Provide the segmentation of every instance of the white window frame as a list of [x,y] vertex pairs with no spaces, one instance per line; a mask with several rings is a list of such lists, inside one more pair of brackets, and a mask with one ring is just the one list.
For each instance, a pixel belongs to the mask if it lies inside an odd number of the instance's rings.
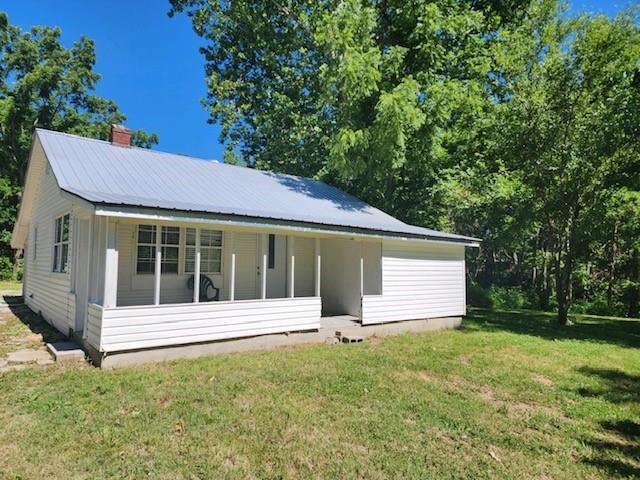
[[[223,269],[223,261],[224,257],[223,253],[224,243],[224,231],[217,229],[207,229],[199,228],[200,238],[200,250],[201,254],[200,265],[200,274],[217,275],[222,275]],[[185,227],[184,242],[184,255],[183,274],[195,274],[193,270],[188,270],[187,265],[188,251],[193,250],[193,263],[195,267],[195,258],[196,244],[187,244],[188,232],[189,229],[196,231],[196,227]],[[210,269],[206,261],[214,251],[219,251],[219,270],[217,271]],[[203,232],[209,232],[212,234],[220,236],[220,245],[214,245],[203,242]]]
[[[57,273],[68,273],[69,259],[70,250],[69,252],[71,232],[71,218],[69,213],[66,213],[55,218],[53,226],[52,267],[52,272]],[[64,238],[64,229],[65,219],[67,223],[67,239]],[[66,256],[63,264],[63,250],[64,252],[66,246]],[[60,222],[60,227],[58,227],[58,222]]]
[[[156,244],[156,235],[160,234],[160,247],[162,252],[161,273],[164,275],[176,275],[180,273],[180,262],[182,239],[183,235],[180,227],[168,225],[159,225],[147,223],[141,223],[135,225],[135,256],[133,264],[134,274],[143,276],[155,274]],[[150,271],[146,272],[142,272],[138,271],[138,250],[140,246],[150,247],[152,250],[151,263],[152,267]],[[166,272],[164,266],[168,264],[165,252],[167,248],[175,248],[179,251],[176,260],[176,271],[172,272]],[[153,243],[141,243],[139,238],[140,226],[152,227],[153,239]],[[178,228],[178,243],[165,243],[163,234],[167,228]]]

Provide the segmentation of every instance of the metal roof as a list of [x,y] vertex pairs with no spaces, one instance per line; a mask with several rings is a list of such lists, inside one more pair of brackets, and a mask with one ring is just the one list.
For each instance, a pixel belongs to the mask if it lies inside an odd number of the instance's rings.
[[425,238],[472,242],[476,239],[409,225],[328,184],[312,179],[258,170],[135,147],[124,147],[113,145],[109,142],[36,128],[36,133],[61,189],[95,204],[118,205],[264,218],[379,231]]

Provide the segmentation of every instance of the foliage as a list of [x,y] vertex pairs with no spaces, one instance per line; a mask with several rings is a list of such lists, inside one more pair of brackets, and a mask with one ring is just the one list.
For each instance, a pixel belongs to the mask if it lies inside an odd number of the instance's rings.
[[[519,287],[503,287],[494,285],[487,289],[473,282],[467,288],[467,296],[469,304],[476,307],[503,310],[517,310],[525,308],[531,308],[532,305],[525,291]],[[590,312],[577,310],[576,308],[575,313],[592,313]]]
[[[67,49],[61,42],[60,28],[34,27],[26,33],[10,23],[6,14],[0,11],[0,258],[10,255],[9,239],[15,218],[26,171],[26,164],[31,146],[34,128],[38,127],[103,139],[108,139],[111,123],[124,123],[125,117],[113,101],[95,95],[94,90],[101,76],[93,70],[95,62],[95,46],[92,40],[82,37]],[[149,147],[158,141],[157,135],[138,130],[133,133],[132,142],[138,146]]]
[[222,139],[258,168],[318,177],[342,187],[407,222],[482,237],[482,251],[470,261],[470,278],[479,285],[523,289],[535,305],[546,310],[556,305],[560,322],[565,323],[571,302],[598,298],[604,289],[608,306],[623,302],[629,315],[640,314],[640,258],[637,198],[640,187],[640,35],[636,9],[624,12],[614,19],[603,16],[568,17],[556,0],[498,2],[429,0],[373,2],[369,0],[225,2],[202,0],[172,0],[171,14],[187,12],[197,34],[203,37],[209,89],[206,101],[212,120],[223,124]]

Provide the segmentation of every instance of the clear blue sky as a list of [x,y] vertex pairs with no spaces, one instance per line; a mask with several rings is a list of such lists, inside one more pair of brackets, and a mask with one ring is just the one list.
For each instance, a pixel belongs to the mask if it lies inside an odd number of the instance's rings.
[[[34,25],[61,26],[64,43],[68,45],[84,34],[96,41],[97,59],[96,69],[103,77],[98,86],[97,93],[116,101],[128,118],[127,125],[132,128],[156,132],[161,139],[157,149],[199,157],[221,159],[224,147],[218,142],[219,127],[205,123],[208,115],[199,102],[206,94],[203,59],[198,51],[201,41],[193,32],[185,14],[170,18],[166,15],[169,8],[168,1],[155,0],[0,0],[0,10],[8,13],[10,22],[26,29]],[[631,0],[573,0],[571,12],[589,11],[611,15],[636,2]]]

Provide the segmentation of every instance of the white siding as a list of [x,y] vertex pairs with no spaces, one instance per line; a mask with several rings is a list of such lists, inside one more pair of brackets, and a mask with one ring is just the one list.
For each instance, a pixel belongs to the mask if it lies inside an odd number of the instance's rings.
[[258,263],[257,257],[258,241],[258,235],[253,234],[235,233],[235,240],[236,264],[235,289],[235,300],[254,299],[258,297],[257,269]]
[[466,311],[465,292],[465,271],[464,246],[410,242],[384,241],[383,248],[382,269],[383,273],[382,288],[382,295],[365,295],[362,300],[362,324],[369,324],[391,321],[465,315]]
[[323,306],[323,313],[326,315],[347,314],[360,317],[360,258],[362,251],[361,243],[353,240],[333,239],[321,239],[321,294]]
[[[33,161],[32,168],[28,174],[40,177],[33,214],[29,228],[29,237],[26,242],[32,249],[25,258],[25,270],[27,279],[24,294],[25,302],[33,311],[41,313],[45,320],[66,335],[75,325],[75,296],[70,293],[70,278],[73,267],[73,244],[74,240],[73,221],[70,222],[70,230],[69,261],[67,273],[52,273],[52,266],[54,227],[54,222],[57,217],[67,213],[72,213],[72,204],[62,196],[55,180],[53,173],[46,168],[46,161]],[[38,228],[36,259],[33,258],[33,236],[34,228]],[[34,156],[43,154],[34,150]]]
[[[118,273],[117,306],[153,305],[154,274],[137,274],[135,262],[136,248],[136,233],[137,223],[129,222],[119,222],[117,227],[118,235],[117,245],[119,262]],[[191,302],[193,298],[193,291],[187,288],[187,281],[192,274],[177,273],[179,274],[161,274],[161,291],[160,300],[162,304],[173,303],[184,303]],[[223,274],[207,274],[221,291],[219,295],[221,299],[227,298],[227,290],[224,283]],[[184,256],[184,227],[181,233],[181,240],[180,255]],[[226,253],[229,240],[228,234],[224,234],[223,245]],[[223,253],[223,272],[228,263],[226,257]],[[184,263],[181,257],[180,269]]]
[[89,336],[93,335],[94,327],[102,330],[99,342],[93,336],[91,342],[95,346],[99,344],[102,350],[107,352],[184,344],[267,334],[318,329],[320,325],[320,300],[317,296],[305,298],[253,300],[230,302],[217,302],[194,304],[103,308],[101,324],[92,316],[101,310],[99,306],[91,308],[89,314],[90,319]]
[[100,340],[102,328],[102,319],[103,309],[101,306],[89,303],[87,311],[86,336],[87,341],[95,348],[99,350],[101,346],[100,344]]
[[311,238],[296,237],[294,245],[295,264],[294,287],[294,293],[296,297],[314,296],[314,275],[315,269],[314,265],[315,245],[315,239]]

